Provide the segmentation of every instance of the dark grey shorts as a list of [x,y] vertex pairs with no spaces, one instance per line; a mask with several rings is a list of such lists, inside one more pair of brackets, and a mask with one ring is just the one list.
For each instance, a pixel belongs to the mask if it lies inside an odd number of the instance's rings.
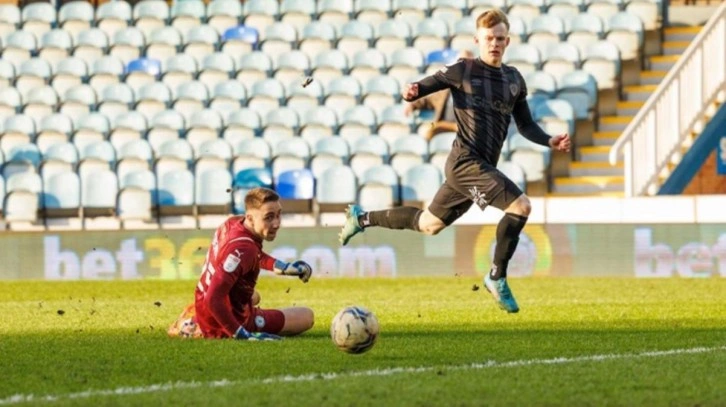
[[444,222],[448,226],[469,210],[472,204],[476,204],[483,210],[490,205],[499,209],[504,210],[523,193],[514,183],[495,167],[475,157],[461,155],[457,157],[449,156],[445,168],[445,176],[446,180],[440,188],[429,206],[429,211]]

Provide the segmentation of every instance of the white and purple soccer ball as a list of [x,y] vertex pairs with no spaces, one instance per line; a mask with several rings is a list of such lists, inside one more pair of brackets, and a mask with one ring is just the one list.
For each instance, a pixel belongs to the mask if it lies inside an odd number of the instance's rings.
[[376,342],[379,332],[379,326],[377,318],[372,312],[365,308],[360,306],[349,306],[339,311],[332,320],[331,329],[331,337],[333,342],[339,350],[349,353],[356,354],[364,353],[372,348]]

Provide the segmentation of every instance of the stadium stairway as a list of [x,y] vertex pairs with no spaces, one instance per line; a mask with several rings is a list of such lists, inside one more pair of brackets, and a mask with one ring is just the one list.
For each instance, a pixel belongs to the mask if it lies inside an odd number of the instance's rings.
[[624,182],[622,161],[616,166],[611,166],[608,161],[608,155],[611,147],[667,73],[677,62],[681,54],[700,31],[703,26],[665,27],[660,55],[645,56],[645,70],[640,70],[639,75],[635,80],[636,84],[625,84],[615,107],[615,115],[600,115],[598,121],[598,126],[592,135],[592,140],[584,145],[576,145],[574,160],[569,163],[569,176],[554,177],[549,196],[623,196]]

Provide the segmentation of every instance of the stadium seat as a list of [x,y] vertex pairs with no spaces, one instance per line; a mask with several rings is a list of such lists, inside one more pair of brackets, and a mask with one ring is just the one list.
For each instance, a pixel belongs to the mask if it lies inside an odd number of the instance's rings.
[[321,52],[313,59],[311,69],[311,75],[313,78],[315,83],[321,84],[324,89],[328,87],[331,81],[342,76],[348,72],[349,68],[349,60],[352,62],[353,58],[346,57],[346,53],[340,50],[336,49]]
[[497,165],[497,169],[502,172],[502,173],[519,187],[521,191],[526,192],[526,188],[527,184],[525,172],[521,166],[515,162],[509,161],[500,161]]
[[544,71],[535,71],[525,75],[525,80],[528,95],[538,95],[540,94],[544,96],[548,99],[555,97],[557,90],[557,82],[554,76]]
[[170,11],[170,25],[183,33],[189,32],[190,30],[200,26],[205,18],[206,12],[206,8],[205,3],[200,0],[185,0],[172,3]]
[[[451,32],[451,38],[449,44],[449,48],[455,50],[470,49],[474,45],[472,39],[476,32],[476,25],[475,21],[476,15],[472,14],[472,17],[468,18],[463,18],[455,22]],[[509,40],[513,43],[516,43],[516,40]]]
[[324,94],[323,85],[319,82],[313,80],[304,87],[299,78],[289,82],[286,92],[287,98],[285,103],[287,107],[297,112],[301,116],[305,114],[308,111],[319,107],[324,98],[323,95]]
[[544,14],[536,17],[532,20],[529,29],[529,36],[527,40],[527,43],[537,46],[544,45],[556,44],[565,39],[565,26],[563,20],[558,16],[548,14]]
[[234,57],[245,54],[257,49],[260,39],[258,30],[252,27],[246,26],[235,26],[227,29],[222,33],[221,40],[220,51]]
[[658,29],[660,8],[660,2],[651,0],[631,0],[626,2],[624,11],[630,15],[636,16],[642,21],[644,31],[653,31]]
[[62,29],[53,29],[43,34],[39,42],[38,56],[42,59],[48,62],[51,66],[55,66],[59,61],[68,57],[73,45],[73,40],[70,33]]
[[205,53],[205,54],[200,63],[200,71],[198,76],[198,80],[206,85],[209,90],[214,89],[217,84],[229,80],[234,74],[236,70],[234,59],[229,55],[221,53]]
[[151,82],[140,87],[136,95],[136,99],[135,110],[144,115],[145,118],[149,121],[158,114],[166,110],[171,103],[172,97],[168,86],[161,82]]
[[11,230],[15,229],[14,223],[35,223],[38,219],[38,211],[40,207],[40,200],[42,192],[42,182],[40,176],[35,173],[24,173],[16,175],[9,179],[5,177],[5,199],[3,207],[4,213],[4,218],[9,224]]
[[370,48],[373,43],[374,34],[373,27],[367,23],[359,21],[351,21],[344,24],[340,27],[340,34],[337,41],[336,48],[344,53],[349,60],[352,60],[356,53]]
[[[3,122],[3,133],[0,139],[0,149],[3,153],[3,156],[7,158],[8,154],[13,147],[30,143],[36,133],[36,126],[34,120],[28,116],[19,114],[6,117]],[[15,93],[4,92],[4,89],[0,91],[0,99],[9,95],[14,95],[19,97],[16,90]]]
[[237,63],[238,70],[236,74],[236,79],[245,85],[248,90],[257,82],[267,79],[271,74],[273,67],[271,57],[261,51],[254,51],[254,52],[242,55]]
[[36,52],[37,46],[36,36],[32,33],[27,31],[14,31],[7,36],[3,42],[2,59],[9,61],[17,68],[25,61],[29,60],[32,54]]
[[244,8],[243,13],[245,26],[252,28],[262,33],[264,32],[264,28],[274,23],[279,20],[279,1],[272,2],[264,0],[250,0],[244,2]]
[[579,68],[581,61],[580,52],[576,46],[567,42],[560,42],[562,43],[552,44],[544,49],[542,71],[551,74],[555,79],[560,78],[564,75]]
[[232,177],[230,173],[227,169],[215,169],[205,171],[198,173],[195,179],[196,184],[195,187],[196,195],[195,200],[197,207],[197,212],[199,215],[220,214],[229,214],[232,201],[231,197]]
[[209,105],[209,108],[218,112],[224,117],[235,111],[240,109],[241,105],[246,104],[247,92],[243,84],[238,81],[232,79],[228,79],[217,83],[212,89],[211,98]]
[[148,39],[156,29],[161,29],[169,24],[169,9],[167,3],[162,0],[145,0],[134,4],[132,17],[134,21],[133,25],[142,31]]
[[70,136],[73,132],[73,124],[70,117],[59,113],[55,113],[43,117],[39,122],[38,131],[36,137],[35,142],[39,150],[43,155],[53,144],[66,143],[69,141]]
[[92,143],[105,140],[108,135],[111,126],[108,118],[101,113],[93,112],[78,119],[75,125],[75,130],[72,141],[75,147],[80,151],[88,145]]
[[223,132],[223,138],[228,141],[234,147],[240,140],[253,138],[260,132],[262,119],[259,114],[246,108],[243,108],[232,112],[226,117],[225,124],[226,126]]
[[396,51],[407,47],[412,37],[412,30],[410,25],[392,20],[387,20],[378,24],[374,42],[374,48],[380,51],[388,58]]
[[423,72],[424,62],[424,57],[422,52],[415,48],[405,48],[394,51],[391,55],[389,63],[388,75],[396,79],[401,87],[402,87],[414,77],[418,76]]
[[[400,195],[399,176],[393,168],[386,164],[370,167],[359,176],[360,183],[362,186],[374,184],[387,186],[390,190],[390,195],[393,203],[397,204],[400,199]],[[374,202],[370,202],[369,205],[375,204]],[[364,209],[369,209],[364,207]],[[378,194],[379,192],[374,193]]]
[[237,144],[233,145],[235,157],[244,156],[257,157],[261,162],[264,168],[272,156],[272,150],[270,145],[264,140],[260,138],[241,139]]
[[404,112],[404,106],[399,104],[386,107],[382,112],[380,116],[377,132],[380,137],[390,143],[399,137],[406,135],[411,134],[413,130],[413,120],[411,116],[407,116]]
[[582,67],[583,70],[591,74],[595,79],[598,85],[598,90],[609,89],[616,89],[618,86],[618,79],[620,75],[620,53],[616,45],[606,40],[602,40],[595,43],[589,44],[585,50]]
[[178,112],[171,110],[166,110],[155,115],[150,121],[150,127],[146,137],[155,152],[159,151],[160,146],[168,141],[179,139],[181,133],[186,127],[184,117]]
[[139,140],[144,137],[148,129],[148,121],[144,115],[137,111],[130,111],[130,112],[117,116],[112,122],[112,127],[108,139],[118,152],[124,144],[129,141]]
[[374,49],[369,49],[355,53],[349,72],[350,76],[358,80],[359,82],[364,83],[373,77],[379,76],[384,73],[386,66],[386,56],[380,50]]
[[412,46],[424,55],[426,55],[433,51],[447,47],[450,35],[448,26],[445,21],[437,18],[427,18],[420,21],[414,26],[413,34]]
[[275,190],[280,196],[285,213],[311,213],[313,210],[313,200],[315,196],[315,179],[312,172],[307,169],[299,169],[282,172],[275,179]]
[[22,105],[22,95],[13,87],[8,87],[0,89],[0,118],[5,119],[9,117],[13,116],[18,113]]
[[428,145],[425,139],[416,135],[398,137],[394,142],[390,144],[391,150],[391,157],[389,161],[390,166],[402,177],[410,167],[425,163],[428,155]]
[[355,20],[376,26],[382,22],[389,20],[389,15],[391,11],[391,5],[390,0],[355,0],[353,13],[354,11]]
[[351,146],[354,145],[355,141],[361,137],[370,135],[374,133],[378,124],[377,116],[374,110],[367,106],[356,105],[346,110],[343,114],[340,122],[340,126],[338,130],[339,136],[346,140]]
[[362,104],[373,108],[377,115],[381,115],[384,109],[397,103],[399,100],[401,92],[399,84],[392,76],[379,76],[372,78],[366,82],[362,98]]
[[48,160],[60,161],[69,164],[69,168],[73,168],[74,165],[78,163],[79,159],[78,151],[75,146],[75,145],[69,142],[61,143],[55,144],[49,147],[47,151],[43,155],[43,159],[47,161]]
[[580,52],[581,55],[584,55],[588,45],[597,42],[604,36],[605,28],[603,19],[597,15],[585,13],[581,13],[571,18],[569,25],[569,32],[567,36],[567,42],[576,46]]
[[350,76],[343,76],[343,77],[335,79],[331,82],[325,92],[326,96],[323,105],[335,111],[338,116],[343,115],[345,111],[354,107],[357,105],[362,93],[361,85],[358,80]]
[[[238,26],[243,12],[243,6],[241,2],[234,0],[214,0],[209,2],[208,2],[206,8],[207,24],[215,29],[219,34],[223,34],[227,29]],[[252,1],[249,1],[244,3],[246,7]],[[248,15],[250,13],[244,13]]]
[[430,17],[440,20],[445,21],[450,31],[454,26],[456,22],[463,18],[464,12],[467,8],[466,0],[430,0],[430,6],[431,10]]
[[398,22],[406,22],[413,25],[426,18],[428,11],[428,2],[423,2],[415,0],[392,0],[392,5],[391,7],[394,20]]
[[180,84],[176,89],[172,106],[174,110],[182,114],[187,122],[195,112],[204,108],[207,104],[209,99],[209,95],[207,87],[203,83],[196,81],[191,81]]
[[194,80],[196,78],[198,71],[198,66],[196,60],[191,56],[183,54],[178,54],[171,57],[162,63],[162,76],[161,81],[171,89],[176,89],[180,84]]
[[89,83],[94,89],[99,96],[102,94],[107,86],[118,84],[124,72],[125,68],[122,62],[118,57],[111,56],[107,56],[97,60],[91,65]]
[[80,215],[81,199],[81,188],[79,175],[71,171],[66,171],[55,174],[47,179],[44,184],[43,197],[43,215],[47,218],[78,218]]
[[[145,57],[149,59],[154,59],[160,61],[164,61],[178,53],[182,46],[182,35],[175,27],[161,27],[148,34],[146,34],[147,42],[145,53]],[[155,0],[144,0],[147,1],[157,1]]]
[[340,30],[342,26],[350,21],[353,10],[353,0],[317,0],[317,20],[322,22],[331,24],[338,30]]
[[434,50],[426,54],[425,64],[426,66],[426,74],[432,74],[441,69],[444,65],[456,62],[459,57],[459,53],[456,49],[450,48],[444,48],[440,49]]
[[33,58],[22,62],[18,68],[15,80],[15,87],[25,99],[28,95],[31,89],[41,87],[48,83],[51,77],[52,73],[51,67],[47,61],[39,58]]
[[277,80],[284,84],[290,83],[296,80],[300,85],[303,79],[308,73],[310,69],[310,58],[303,52],[298,50],[294,50],[280,55],[279,54],[273,76]]
[[586,2],[586,6],[585,11],[589,14],[595,15],[601,18],[606,22],[614,15],[621,11],[624,2],[621,0],[591,0]]
[[388,162],[389,156],[389,146],[384,140],[376,136],[366,136],[358,139],[352,146],[351,150],[352,154],[350,160],[349,165],[356,175],[360,178],[369,168],[381,165]]
[[591,117],[590,115],[594,113],[598,102],[598,85],[594,77],[588,73],[582,70],[578,70],[565,75],[560,79],[556,98],[568,101],[572,105],[576,119],[586,120]]
[[16,5],[11,3],[9,4],[0,4],[0,38],[4,39],[13,32],[19,30],[21,19],[21,13],[20,8]]
[[409,168],[401,178],[401,197],[403,205],[408,206],[424,207],[434,196],[443,182],[442,174],[438,168],[430,164],[421,164]]
[[509,8],[506,13],[508,16],[515,17],[522,19],[527,26],[530,26],[532,21],[538,16],[540,15],[544,8],[545,2],[544,0],[508,0]]
[[584,0],[550,0],[547,10],[547,15],[557,16],[563,20],[566,32],[569,32],[570,26],[570,20],[584,10]]
[[112,216],[115,214],[116,200],[118,193],[118,180],[115,173],[110,170],[90,172],[81,178],[81,202],[84,217]]
[[59,103],[59,99],[58,96],[53,88],[49,86],[39,86],[29,90],[25,96],[25,103],[22,109],[22,113],[32,118],[37,122],[38,122],[44,117],[51,114],[56,110]]
[[338,120],[335,111],[329,108],[320,106],[305,111],[301,116],[301,126],[299,132],[300,137],[304,139],[313,147],[320,140],[332,136],[336,133],[338,126]]
[[[319,178],[328,168],[341,165],[347,165],[342,156],[326,152],[321,152],[313,155],[309,163],[309,168],[315,178]],[[328,137],[328,139],[339,140],[346,144],[346,149],[348,144],[344,141],[334,137]],[[322,139],[318,142],[326,140],[327,139]]]
[[259,49],[269,56],[272,60],[276,60],[280,54],[291,51],[294,44],[298,41],[296,28],[292,25],[281,22],[277,22],[266,27],[265,30],[264,40],[260,41]]
[[533,45],[526,43],[521,44],[513,44],[508,47],[504,55],[503,60],[504,63],[515,67],[519,70],[522,75],[526,75],[539,69],[542,61],[539,49]]
[[534,119],[538,121],[543,130],[548,134],[554,135],[566,133],[571,135],[575,134],[575,115],[573,107],[568,101],[559,99],[548,100],[538,106],[533,112]]
[[110,40],[108,54],[117,58],[124,64],[127,64],[131,61],[141,57],[146,45],[146,38],[141,30],[135,27],[128,27],[115,31]]
[[157,205],[157,197],[156,176],[151,170],[142,170],[125,174],[123,177],[119,177],[119,189],[130,188],[137,188],[148,191],[151,195],[151,203],[153,206]]
[[182,51],[184,54],[192,56],[200,65],[207,55],[215,53],[220,39],[215,29],[206,25],[202,25],[190,29],[183,37]]
[[159,212],[160,216],[168,216],[193,215],[195,199],[195,183],[194,176],[190,170],[179,170],[164,173],[157,178]]
[[92,28],[79,32],[74,43],[73,56],[83,60],[88,64],[105,55],[109,46],[109,41],[106,35],[102,30],[95,28]]
[[233,184],[233,209],[235,214],[244,214],[245,210],[244,199],[247,192],[251,189],[258,187],[273,188],[273,181],[271,171],[267,168],[248,168],[235,173]]
[[0,89],[6,88],[11,86],[15,78],[15,68],[13,64],[6,60],[0,59]]
[[316,0],[282,0],[280,3],[280,21],[294,27],[299,32],[301,32],[303,27],[311,22],[315,16],[316,12]]
[[274,79],[265,79],[265,80],[257,82],[253,85],[250,91],[250,96],[247,105],[248,108],[259,113],[262,117],[266,116],[269,111],[279,108],[285,99],[285,88],[280,82]]
[[84,84],[71,87],[62,94],[58,112],[70,117],[74,122],[87,115],[93,110],[95,110],[98,101],[96,93],[90,85]]
[[334,26],[324,22],[314,21],[307,24],[303,27],[300,35],[299,50],[305,53],[310,59],[314,59],[319,53],[332,49],[337,40],[337,34]]
[[210,109],[205,109],[193,113],[190,118],[187,132],[185,136],[187,140],[192,146],[195,153],[195,157],[198,157],[199,150],[204,142],[220,138],[220,133],[223,126],[223,119],[219,113]]
[[357,198],[357,178],[350,167],[343,165],[329,168],[317,179],[316,198],[320,212],[342,212],[347,205],[356,202]]
[[150,191],[137,187],[126,187],[120,189],[118,197],[117,211],[117,215],[121,223],[121,227],[125,229],[135,230],[142,229],[154,229],[158,228],[158,223],[154,220],[153,210],[154,206],[152,195]]
[[263,130],[263,137],[273,133],[291,137],[297,134],[300,123],[299,115],[294,110],[284,107],[279,109],[271,110],[265,117],[265,124]]
[[[644,43],[644,29],[642,20],[637,16],[624,12],[620,12],[610,17],[608,21],[608,29],[605,36],[606,40],[616,45],[620,52],[620,57],[621,61],[640,61],[641,53]],[[639,69],[640,64],[634,69]]]
[[22,25],[22,30],[29,33],[33,34],[36,38],[40,38],[45,32],[50,31],[53,27],[57,25],[57,20],[56,9],[52,4],[43,2],[31,3],[25,6],[21,9]]
[[134,90],[125,83],[119,83],[106,86],[100,95],[99,105],[97,109],[98,112],[103,114],[113,120],[120,114],[128,113],[129,110],[133,105],[135,101]]
[[110,39],[115,35],[115,33],[128,27],[129,23],[132,19],[132,8],[129,2],[120,2],[112,1],[98,5],[95,11],[95,25],[107,34]]

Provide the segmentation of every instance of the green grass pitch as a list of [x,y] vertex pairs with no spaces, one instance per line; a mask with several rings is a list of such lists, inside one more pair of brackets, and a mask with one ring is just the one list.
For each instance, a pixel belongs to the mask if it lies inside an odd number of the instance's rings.
[[[5,282],[0,285],[0,354],[2,358],[0,405],[90,405],[419,406],[726,406],[726,279],[668,279],[658,280],[573,278],[513,279],[510,283],[521,307],[521,313],[510,316],[497,308],[477,279],[459,277],[389,279],[313,279],[307,286],[294,279],[262,278],[258,287],[265,307],[308,305],[316,311],[316,325],[310,333],[276,343],[169,339],[165,330],[192,298],[196,281],[82,282]],[[336,350],[329,338],[329,321],[340,308],[353,304],[366,306],[376,314],[382,327],[379,341],[370,352],[351,356]]]

